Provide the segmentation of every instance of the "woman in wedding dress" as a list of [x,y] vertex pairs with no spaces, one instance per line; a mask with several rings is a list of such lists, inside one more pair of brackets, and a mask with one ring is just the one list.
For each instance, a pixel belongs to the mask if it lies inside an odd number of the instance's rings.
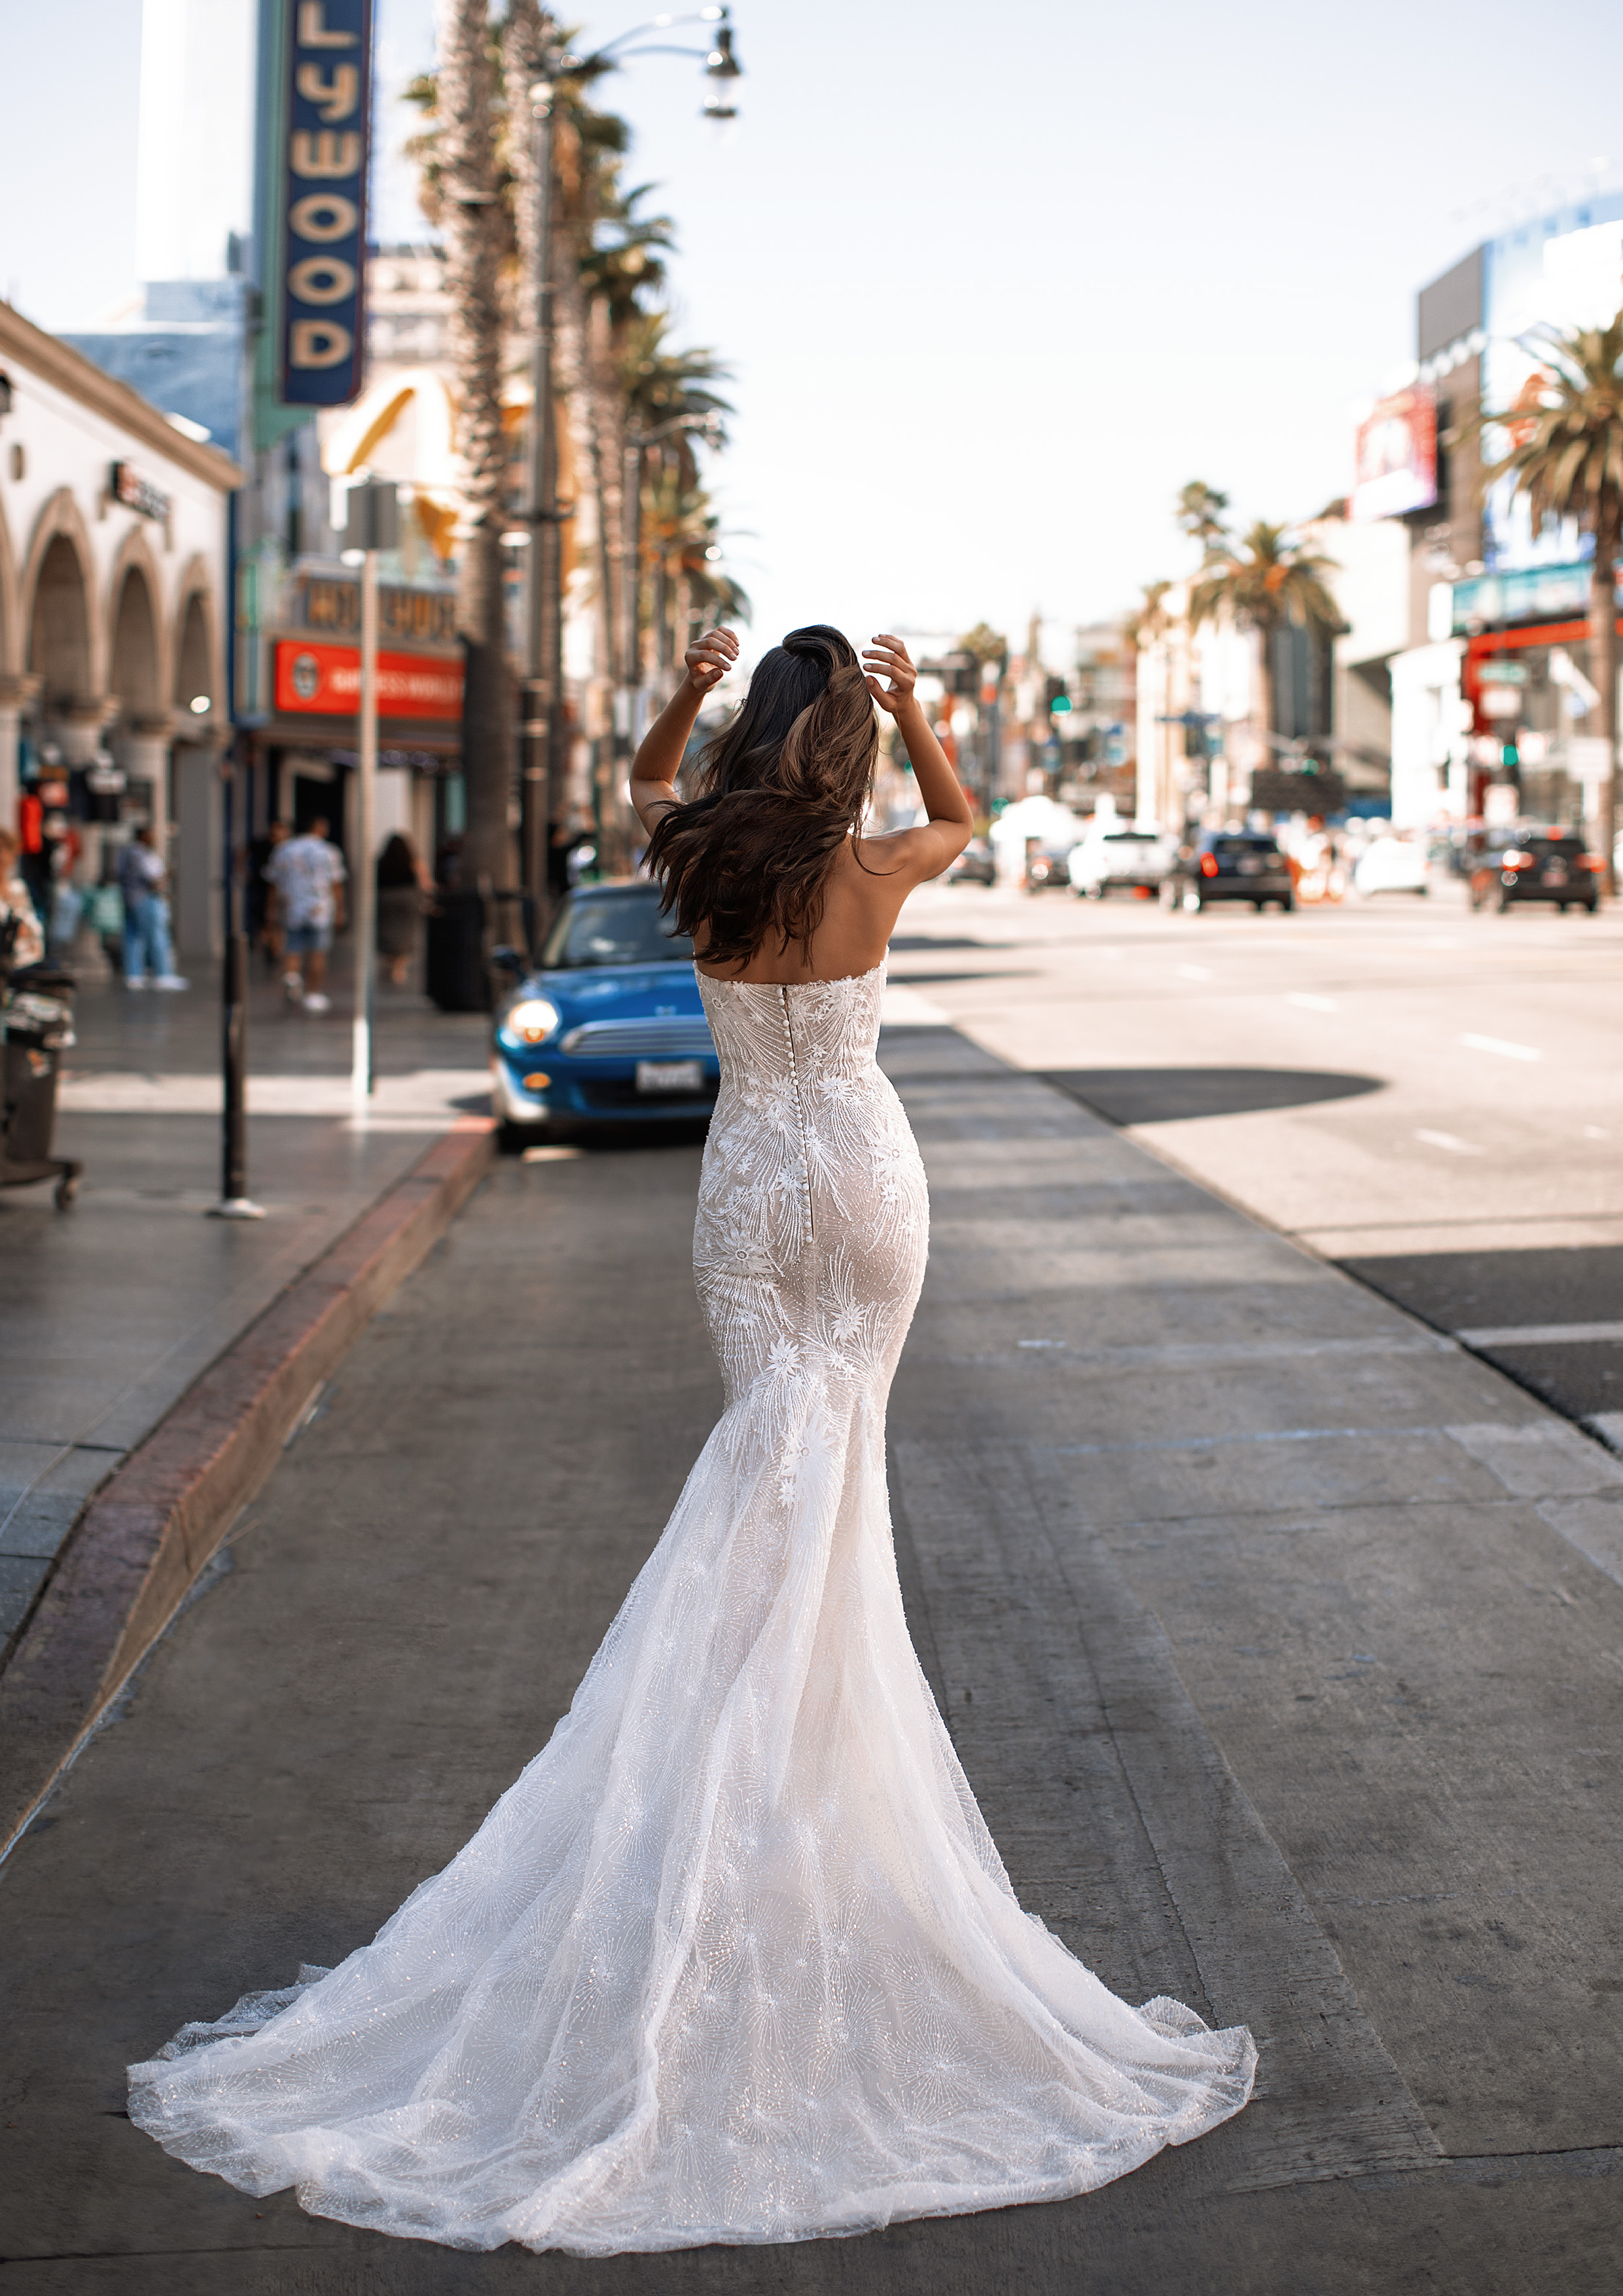
[[[1164,1997],[1135,2009],[1115,1997],[1017,1902],[911,1646],[893,1557],[883,1465],[886,1398],[923,1276],[929,1216],[922,1166],[898,1097],[874,1062],[887,941],[908,891],[947,866],[971,835],[970,808],[914,693],[915,672],[898,638],[876,638],[863,664],[836,630],[797,630],[759,663],[740,713],[706,754],[697,798],[679,802],[675,779],[702,700],[737,655],[730,633],[712,632],[687,653],[688,676],[638,751],[631,790],[679,927],[692,932],[723,1078],[704,1160],[693,1250],[698,1291],[725,1377],[725,1406],[668,1525],[553,1735],[448,1868],[421,1884],[368,1947],[183,2033],[131,2075],[131,2117],[173,2153],[257,2196],[291,2185],[307,2211],[378,2231],[482,2251],[510,2243],[586,2254],[799,2239],[1084,2193],[1209,2129],[1247,2102],[1256,2053],[1244,2028],[1217,2031]],[[877,742],[876,703],[898,723],[928,820],[888,838],[861,830]]]

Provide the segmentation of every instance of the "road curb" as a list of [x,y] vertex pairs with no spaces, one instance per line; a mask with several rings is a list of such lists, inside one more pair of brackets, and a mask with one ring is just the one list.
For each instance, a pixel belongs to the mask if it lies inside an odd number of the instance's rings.
[[162,1631],[236,1516],[264,1484],[311,1398],[372,1317],[425,1257],[487,1172],[496,1151],[491,1120],[470,1116],[460,1120],[224,1352],[111,1477],[86,1509],[0,1680],[0,1856],[31,1817],[78,1745]]

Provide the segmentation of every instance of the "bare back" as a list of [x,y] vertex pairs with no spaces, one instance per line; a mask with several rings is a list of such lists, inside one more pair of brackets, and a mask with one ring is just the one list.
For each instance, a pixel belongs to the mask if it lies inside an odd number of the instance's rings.
[[877,837],[849,837],[832,857],[824,885],[824,913],[807,949],[792,941],[786,950],[771,936],[742,968],[712,967],[704,961],[702,934],[695,938],[697,969],[715,979],[762,983],[788,984],[854,977],[872,971],[882,962],[890,936],[907,896],[915,886],[945,868],[955,856],[928,827]]

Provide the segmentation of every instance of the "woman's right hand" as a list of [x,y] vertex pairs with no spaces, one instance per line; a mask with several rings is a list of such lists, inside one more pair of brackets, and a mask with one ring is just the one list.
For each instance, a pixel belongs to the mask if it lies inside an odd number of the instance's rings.
[[[862,665],[868,690],[879,707],[892,717],[914,701],[917,672],[902,641],[893,635],[881,634],[863,651]],[[881,685],[881,677],[889,680],[888,685]]]
[[737,638],[730,629],[718,628],[706,633],[686,649],[684,659],[689,681],[699,693],[704,694],[713,688],[735,664],[739,650]]

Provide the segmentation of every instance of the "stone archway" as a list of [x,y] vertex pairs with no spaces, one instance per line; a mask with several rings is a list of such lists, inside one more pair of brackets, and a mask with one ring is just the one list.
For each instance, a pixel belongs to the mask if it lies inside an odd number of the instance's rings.
[[168,706],[162,690],[158,616],[149,579],[141,566],[127,566],[114,597],[110,686],[127,713],[150,715]]
[[166,695],[161,627],[152,579],[140,553],[132,551],[115,576],[112,603],[110,684],[122,711],[121,760],[132,781],[144,783],[149,793],[148,816],[159,852],[167,853],[171,812],[169,783],[173,716]]
[[[215,686],[214,650],[204,594],[194,590],[184,599],[176,653],[176,664],[173,699],[177,709],[196,719],[210,718],[218,708]],[[196,706],[201,700],[208,705],[202,711]]]
[[53,712],[83,706],[94,700],[89,586],[78,552],[69,536],[58,531],[46,545],[34,580],[28,648],[28,668],[40,675],[45,708]]
[[21,589],[26,636],[26,669],[39,677],[40,713],[58,735],[70,765],[90,764],[98,751],[108,709],[102,674],[102,626],[93,576],[94,560],[86,528],[70,490],[62,488],[46,504],[37,522]]
[[4,505],[0,504],[0,826],[11,828],[16,824],[19,793],[19,749],[22,713],[37,691],[38,680],[25,671],[19,610],[17,569]]

